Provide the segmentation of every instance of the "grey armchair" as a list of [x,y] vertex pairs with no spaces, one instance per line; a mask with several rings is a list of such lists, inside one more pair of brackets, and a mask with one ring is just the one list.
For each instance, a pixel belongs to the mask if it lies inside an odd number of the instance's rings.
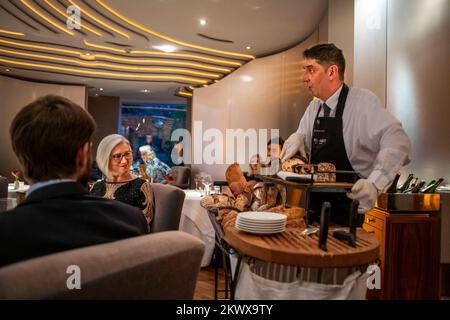
[[182,166],[173,166],[170,171],[170,175],[174,177],[174,181],[170,182],[170,184],[178,187],[182,189],[188,189],[190,186],[190,184],[191,168]]
[[[192,299],[195,290],[196,282],[204,249],[203,242],[188,234],[178,231],[172,231],[131,238],[124,240],[66,251],[24,261],[0,268],[0,299]],[[67,268],[73,264],[80,268],[80,279],[81,289],[68,289],[67,283],[72,283],[69,278],[75,275],[67,272]]]
[[151,233],[173,230],[178,230],[185,197],[185,193],[178,188],[170,185],[166,185],[158,183],[154,183],[152,186],[155,202],[155,210],[153,219],[151,225]]

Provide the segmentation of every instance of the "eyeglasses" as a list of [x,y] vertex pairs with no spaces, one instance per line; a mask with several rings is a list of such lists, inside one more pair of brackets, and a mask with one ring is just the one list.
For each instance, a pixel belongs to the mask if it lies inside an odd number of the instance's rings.
[[111,155],[111,159],[118,163],[121,162],[123,157],[125,157],[126,160],[130,160],[132,157],[132,152],[130,151],[126,151],[128,152],[120,153],[119,153]]

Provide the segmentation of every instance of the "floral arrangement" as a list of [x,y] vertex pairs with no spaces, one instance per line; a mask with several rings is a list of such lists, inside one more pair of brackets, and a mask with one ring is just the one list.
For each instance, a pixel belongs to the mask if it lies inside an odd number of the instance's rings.
[[15,169],[11,171],[11,175],[15,178],[15,181],[19,181],[20,173],[20,171],[16,169]]

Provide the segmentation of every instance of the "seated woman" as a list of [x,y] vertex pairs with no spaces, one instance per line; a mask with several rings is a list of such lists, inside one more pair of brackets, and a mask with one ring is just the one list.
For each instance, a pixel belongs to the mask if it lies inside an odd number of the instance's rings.
[[170,168],[169,166],[157,158],[156,154],[149,145],[140,146],[139,150],[141,154],[141,157],[145,166],[142,165],[142,162],[139,166],[139,171],[141,175],[152,182],[156,183],[160,183],[167,184],[168,182],[165,177],[168,175]]
[[129,141],[123,136],[116,134],[112,134],[105,137],[100,143],[97,149],[96,159],[98,166],[106,178],[94,184],[91,190],[92,194],[120,201],[131,205],[141,209],[148,223],[152,221],[154,210],[154,197],[150,183],[143,179],[134,176],[130,171],[130,167],[133,161],[132,152]]

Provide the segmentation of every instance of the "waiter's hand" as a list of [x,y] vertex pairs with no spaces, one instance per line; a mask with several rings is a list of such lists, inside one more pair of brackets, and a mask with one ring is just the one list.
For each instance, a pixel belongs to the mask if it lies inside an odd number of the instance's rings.
[[351,193],[347,193],[347,196],[352,199],[355,200],[355,199],[359,201],[359,205],[358,212],[362,214],[367,212],[373,208],[376,200],[378,196],[378,191],[373,183],[365,179],[359,179],[354,185],[351,190]]
[[282,162],[292,157],[298,152],[300,152],[300,155],[304,157],[305,158],[307,157],[305,147],[305,136],[300,133],[296,132],[289,136],[289,138],[285,141],[281,154],[281,158]]

